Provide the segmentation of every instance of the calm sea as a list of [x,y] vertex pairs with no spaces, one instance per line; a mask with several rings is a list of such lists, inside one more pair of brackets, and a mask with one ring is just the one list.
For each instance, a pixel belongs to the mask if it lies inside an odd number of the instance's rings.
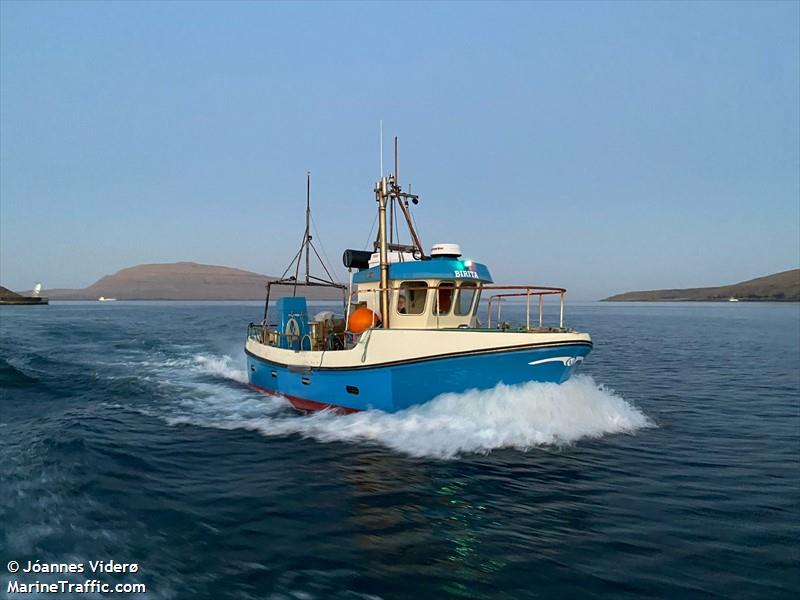
[[[562,386],[533,384],[446,397],[404,413],[299,416],[282,402],[246,388],[242,347],[247,322],[261,320],[258,303],[131,303],[0,307],[0,597],[100,597],[96,595],[13,594],[8,583],[101,580],[108,583],[145,583],[147,598],[240,599],[472,598],[651,597],[794,598],[800,589],[800,311],[798,304],[587,304],[568,306],[568,325],[591,332],[596,344],[579,377]],[[138,573],[8,574],[8,561],[82,564],[97,560],[138,563]],[[520,319],[519,306],[505,316]]]

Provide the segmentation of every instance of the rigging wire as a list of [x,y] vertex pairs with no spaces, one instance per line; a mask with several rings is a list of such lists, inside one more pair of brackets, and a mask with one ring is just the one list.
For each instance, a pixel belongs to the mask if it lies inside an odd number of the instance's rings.
[[411,217],[412,223],[414,226],[415,231],[417,231],[418,238],[419,236],[419,229],[417,225],[412,211],[409,211],[409,213]]
[[377,222],[378,215],[376,213],[371,227],[363,248],[366,249],[368,245],[372,235],[372,233],[374,229]]
[[[328,276],[330,281],[333,282],[333,277],[328,270],[318,252],[316,248],[313,244],[310,244],[311,249],[312,249],[320,262],[323,269]],[[336,283],[339,283],[341,286],[337,279]],[[318,280],[319,278],[314,277]]]
[[[401,244],[400,233],[400,229],[398,225],[398,217],[397,212],[398,214],[399,210],[395,210],[394,212],[393,210],[394,222],[394,228],[396,232],[396,240],[397,244]],[[403,200],[397,200],[398,203],[402,201]]]
[[[316,225],[314,218],[312,213],[311,220],[310,218],[314,232],[314,233],[327,262],[333,271],[333,263],[328,256],[323,244]],[[324,269],[328,274],[328,270],[325,264],[320,257],[316,250],[315,246],[312,243],[312,247],[317,255]],[[337,277],[336,279],[336,283],[341,283]],[[334,279],[332,276],[330,280]]]
[[[408,213],[409,212],[414,229],[416,231],[418,239],[422,239],[419,233],[419,229],[416,223],[413,212],[409,210]],[[411,192],[411,186],[410,182],[408,187],[409,191],[409,195]],[[424,252],[422,248],[419,249],[420,252]]]
[[295,264],[295,261],[299,260],[303,250],[304,246],[301,245],[300,249],[295,255],[280,278],[280,279],[284,279],[288,273]]

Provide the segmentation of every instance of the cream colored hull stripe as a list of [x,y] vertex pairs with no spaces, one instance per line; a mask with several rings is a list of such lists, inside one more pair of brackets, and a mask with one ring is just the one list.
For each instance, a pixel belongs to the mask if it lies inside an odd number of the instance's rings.
[[247,340],[246,349],[251,355],[279,364],[315,368],[349,368],[375,366],[452,357],[459,355],[527,350],[535,347],[560,346],[569,344],[592,345],[589,334],[571,333],[557,333],[553,334],[535,333],[483,332],[453,332],[414,330],[373,330],[349,350],[325,351],[295,351],[262,344],[252,339]]

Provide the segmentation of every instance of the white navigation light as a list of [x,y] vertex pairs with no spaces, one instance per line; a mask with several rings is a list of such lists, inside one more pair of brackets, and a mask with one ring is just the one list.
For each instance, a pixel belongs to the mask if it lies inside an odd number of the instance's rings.
[[461,250],[459,245],[454,243],[437,243],[432,246],[430,254],[432,258],[437,256],[444,257],[450,257],[457,258],[461,256]]

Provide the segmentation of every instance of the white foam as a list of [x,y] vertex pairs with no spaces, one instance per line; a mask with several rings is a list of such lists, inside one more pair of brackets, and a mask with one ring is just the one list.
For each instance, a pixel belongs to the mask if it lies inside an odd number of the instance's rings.
[[525,451],[533,447],[570,444],[585,438],[595,438],[610,434],[629,433],[654,425],[641,411],[610,390],[598,385],[589,376],[578,376],[561,385],[532,383],[516,386],[499,385],[491,390],[442,395],[428,403],[395,413],[372,411],[341,415],[326,411],[307,416],[287,414],[285,401],[267,397],[212,395],[197,400],[183,401],[175,414],[166,419],[171,424],[191,424],[210,427],[254,430],[266,436],[298,434],[324,442],[376,443],[411,456],[450,459],[469,453],[486,453],[503,447]]
[[194,356],[194,365],[196,369],[202,372],[242,383],[248,383],[248,379],[245,369],[235,368],[233,359],[229,355],[215,356],[210,356],[202,354],[198,354]]

